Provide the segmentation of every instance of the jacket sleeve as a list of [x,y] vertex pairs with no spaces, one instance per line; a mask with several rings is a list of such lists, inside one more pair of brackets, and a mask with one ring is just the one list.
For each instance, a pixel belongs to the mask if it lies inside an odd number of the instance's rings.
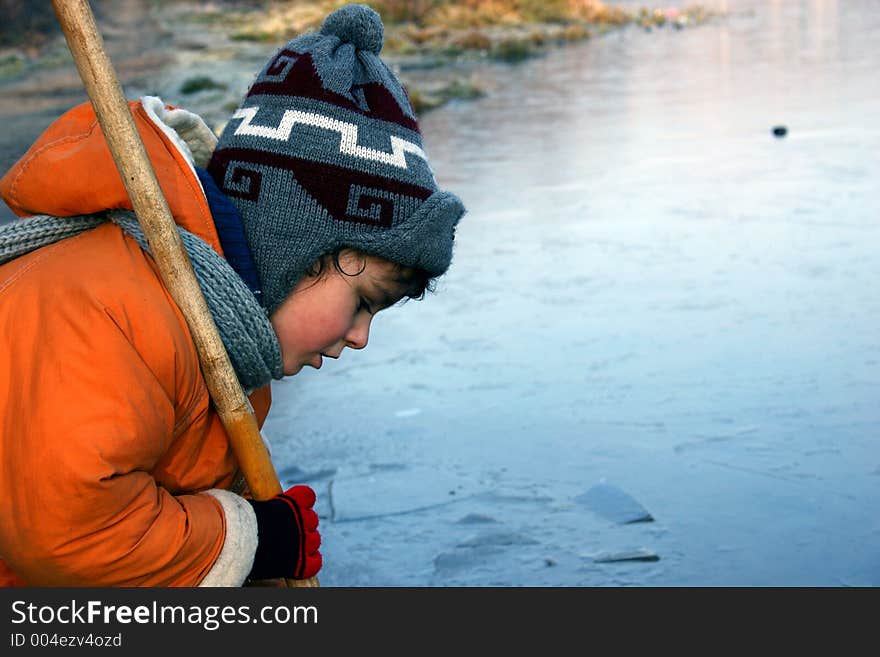
[[[241,585],[250,568],[256,546],[256,521],[249,503],[230,492],[213,490],[197,494],[173,495],[159,485],[149,473],[175,436],[175,402],[168,390],[168,378],[180,364],[175,353],[167,356],[169,372],[157,372],[137,350],[120,326],[126,322],[92,299],[79,303],[59,299],[51,317],[43,317],[38,330],[17,333],[14,319],[6,329],[11,371],[17,379],[6,388],[0,468],[0,555],[30,585],[77,586],[148,586]],[[160,323],[151,329],[166,330]]]

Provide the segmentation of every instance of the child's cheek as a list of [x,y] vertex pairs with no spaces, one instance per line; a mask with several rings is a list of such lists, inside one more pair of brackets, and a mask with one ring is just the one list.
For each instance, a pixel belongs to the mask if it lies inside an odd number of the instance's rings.
[[343,340],[353,325],[354,315],[348,307],[343,308],[340,303],[340,307],[330,309],[316,317],[314,322],[308,327],[308,331],[311,345],[316,348],[323,348],[331,346]]

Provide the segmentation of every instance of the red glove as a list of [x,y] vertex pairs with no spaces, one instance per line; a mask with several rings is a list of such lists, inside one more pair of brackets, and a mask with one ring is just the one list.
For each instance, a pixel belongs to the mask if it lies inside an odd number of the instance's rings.
[[314,491],[309,486],[297,485],[267,501],[248,500],[256,513],[258,528],[258,545],[249,579],[265,579],[284,578],[303,579],[315,576],[322,566],[322,556],[318,550],[321,540],[317,527],[319,522],[318,517],[313,508],[316,498]]

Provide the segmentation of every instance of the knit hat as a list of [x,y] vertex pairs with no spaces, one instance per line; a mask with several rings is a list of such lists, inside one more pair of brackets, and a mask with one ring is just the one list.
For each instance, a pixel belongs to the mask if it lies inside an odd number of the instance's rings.
[[423,269],[436,276],[445,272],[451,262],[454,228],[465,211],[460,199],[451,193],[439,190],[422,145],[420,130],[406,91],[378,55],[384,42],[381,16],[365,5],[348,5],[328,15],[319,32],[293,38],[271,58],[252,84],[242,104],[223,131],[207,169],[239,210],[260,280],[266,312],[274,311],[318,257],[346,246],[406,266]]

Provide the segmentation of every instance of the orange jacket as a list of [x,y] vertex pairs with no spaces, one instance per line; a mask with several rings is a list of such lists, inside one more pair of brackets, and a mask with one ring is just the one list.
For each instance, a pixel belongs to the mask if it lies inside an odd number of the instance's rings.
[[[187,325],[160,280],[154,261],[116,225],[107,224],[27,254],[0,267],[0,574],[0,585],[145,586],[241,585],[249,570],[256,544],[256,523],[247,501],[228,491],[237,477],[237,467],[224,430],[211,403]],[[17,214],[69,216],[131,206],[88,102],[62,115],[0,181],[0,195]],[[188,112],[167,107],[154,97],[131,104],[139,129],[177,222],[222,252],[203,191],[192,165],[203,165],[216,140],[202,120]],[[261,425],[268,413],[270,394],[268,385],[250,396]]]

